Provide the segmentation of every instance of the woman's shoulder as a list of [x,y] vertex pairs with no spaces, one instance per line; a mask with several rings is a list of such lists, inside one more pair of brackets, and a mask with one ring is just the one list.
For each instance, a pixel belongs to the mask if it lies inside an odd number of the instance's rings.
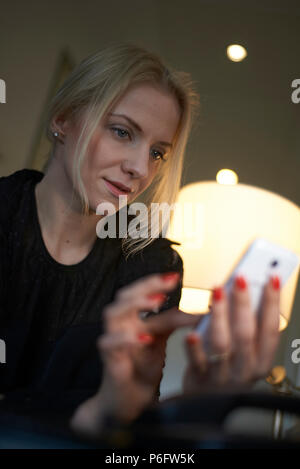
[[35,181],[37,182],[42,179],[43,173],[39,171],[31,169],[22,169],[15,172],[7,176],[0,177],[0,222],[5,222],[16,210],[18,204],[24,193],[24,188],[28,181]]
[[157,312],[160,312],[175,306],[178,307],[180,301],[182,289],[183,271],[184,270],[182,258],[172,246],[180,244],[166,238],[156,238],[155,240],[138,252],[128,257],[128,259],[123,259],[119,271],[118,287],[122,287],[131,283],[140,278],[150,274],[172,272],[178,272],[181,274],[181,278],[177,286],[173,291],[169,293],[166,301]]
[[178,253],[171,245],[178,245],[178,243],[167,238],[157,238],[141,250],[136,253],[132,254],[126,259],[124,258],[120,267],[121,284],[129,283],[143,276],[152,274],[153,273],[162,273],[171,271],[175,271],[183,273],[183,262],[181,257]]
[[12,197],[28,180],[36,180],[37,182],[42,179],[43,173],[37,170],[24,168],[25,169],[18,170],[11,174],[7,176],[0,176],[0,193],[1,197],[8,198]]

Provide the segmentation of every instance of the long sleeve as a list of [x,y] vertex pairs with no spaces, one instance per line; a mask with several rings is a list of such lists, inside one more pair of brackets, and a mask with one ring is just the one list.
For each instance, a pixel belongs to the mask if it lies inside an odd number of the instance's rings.
[[161,312],[174,306],[178,307],[181,297],[183,272],[184,268],[182,259],[178,253],[170,246],[173,244],[177,244],[166,238],[159,238],[149,245],[140,252],[128,258],[128,260],[123,259],[122,263],[119,270],[119,277],[117,281],[118,289],[144,276],[156,273],[164,273],[172,271],[181,273],[181,279],[176,288],[168,294],[167,300],[160,308],[158,312]]

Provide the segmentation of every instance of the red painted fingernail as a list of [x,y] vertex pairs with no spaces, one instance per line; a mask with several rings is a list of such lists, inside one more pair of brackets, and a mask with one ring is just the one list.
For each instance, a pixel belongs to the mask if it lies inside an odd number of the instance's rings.
[[147,296],[148,299],[152,301],[161,302],[165,301],[167,297],[165,294],[161,293],[156,293],[158,294],[152,294]]
[[141,333],[139,334],[138,335],[138,340],[142,343],[146,344],[150,344],[153,343],[154,339],[155,338],[151,335],[146,333]]
[[189,345],[193,345],[197,343],[199,340],[199,339],[196,334],[191,334],[193,335],[188,335],[186,339]]
[[277,276],[273,276],[271,277],[272,281],[272,285],[275,290],[279,290],[280,288],[280,278]]
[[169,272],[161,275],[162,280],[166,282],[173,281],[177,280],[178,281],[180,277],[180,274],[177,272]]
[[247,286],[247,283],[244,277],[242,276],[237,276],[235,279],[235,285],[241,290],[245,290]]
[[213,300],[217,302],[221,300],[222,299],[224,295],[223,294],[223,288],[221,287],[217,287],[213,289]]

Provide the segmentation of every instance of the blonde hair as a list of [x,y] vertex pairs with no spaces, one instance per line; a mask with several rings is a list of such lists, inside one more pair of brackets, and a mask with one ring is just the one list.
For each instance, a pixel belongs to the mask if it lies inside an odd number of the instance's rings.
[[[165,203],[172,205],[175,201],[180,187],[184,155],[188,137],[191,129],[193,115],[198,103],[198,96],[193,87],[189,74],[173,70],[166,66],[157,55],[138,46],[130,44],[116,44],[108,47],[88,57],[79,64],[70,74],[51,101],[46,122],[46,130],[47,136],[51,142],[55,142],[51,129],[51,122],[54,117],[60,115],[80,116],[82,111],[85,111],[85,117],[75,149],[73,169],[73,179],[78,189],[83,207],[83,213],[87,214],[89,210],[89,205],[87,196],[81,176],[81,166],[90,140],[99,122],[132,85],[146,83],[157,85],[173,95],[177,99],[181,112],[180,120],[171,154],[165,163],[161,165],[152,183],[145,203],[149,209],[151,203]],[[122,239],[123,252],[128,256],[142,249],[153,241],[153,237],[134,239],[128,233],[127,237]],[[152,225],[148,217],[142,224]],[[51,160],[50,156],[46,171]]]

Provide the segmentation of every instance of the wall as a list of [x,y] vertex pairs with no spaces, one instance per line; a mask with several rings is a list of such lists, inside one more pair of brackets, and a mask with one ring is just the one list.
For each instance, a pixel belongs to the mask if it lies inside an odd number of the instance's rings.
[[[300,31],[299,5],[297,1],[235,1],[163,0],[142,1],[137,0],[106,2],[88,0],[79,3],[70,0],[45,2],[29,1],[22,3],[7,2],[1,9],[0,22],[0,77],[7,83],[7,103],[0,105],[0,175],[6,175],[24,167],[30,167],[32,146],[60,51],[66,47],[76,63],[89,54],[113,41],[130,40],[160,53],[173,65],[192,74],[201,97],[201,112],[188,147],[184,183],[213,179],[220,168],[229,167],[237,172],[242,183],[251,184],[277,192],[299,204],[300,200],[299,179],[300,167],[299,146],[300,105],[293,104],[290,100],[292,79],[300,77],[298,54]],[[169,360],[162,388],[163,395],[180,388],[180,362],[181,370],[185,363],[179,343],[183,337],[181,331],[170,343],[173,358]],[[286,363],[292,375],[296,371],[289,358],[290,338],[300,336],[300,297],[298,288],[291,325],[282,335],[280,346],[274,363]],[[238,64],[229,62],[225,56],[225,45],[235,42],[242,43],[248,48],[249,55],[246,61]]]

